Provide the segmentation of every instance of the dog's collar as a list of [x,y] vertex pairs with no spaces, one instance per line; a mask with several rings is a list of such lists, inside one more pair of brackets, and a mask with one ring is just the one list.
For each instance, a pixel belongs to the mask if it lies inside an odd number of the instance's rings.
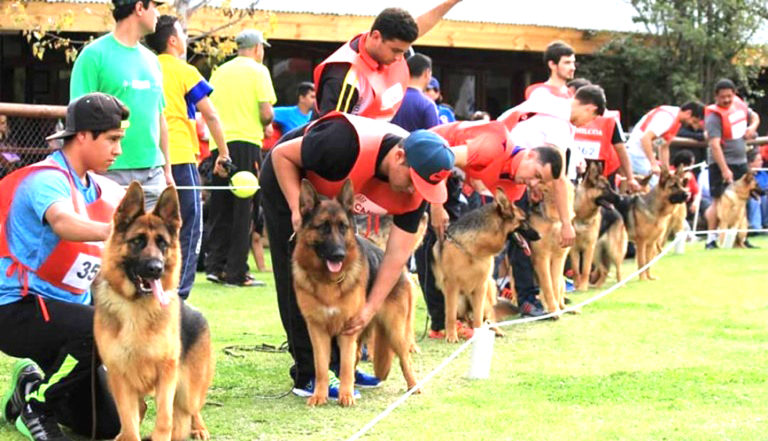
[[463,252],[471,257],[472,257],[472,254],[453,236],[446,230],[444,233],[446,239],[451,241],[456,244],[457,247]]

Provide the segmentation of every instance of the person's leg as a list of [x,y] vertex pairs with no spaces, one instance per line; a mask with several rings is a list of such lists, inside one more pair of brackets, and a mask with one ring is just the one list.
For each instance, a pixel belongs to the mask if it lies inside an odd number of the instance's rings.
[[[178,293],[182,299],[187,299],[192,288],[195,278],[197,259],[200,248],[202,229],[202,207],[200,189],[184,189],[177,191],[182,222],[179,237],[181,249],[181,266]],[[199,186],[200,182],[197,170],[193,163],[172,165],[172,170],[175,182],[178,187],[185,186]]]
[[[525,253],[525,251],[514,239],[508,239],[507,256],[514,275],[514,282],[518,305],[521,315],[532,316],[544,315],[544,313],[541,303],[536,297],[539,293],[539,287],[535,279],[535,272],[531,257]],[[519,200],[514,203],[528,213],[529,209],[528,192]]]
[[[103,373],[98,374],[99,369],[94,369],[94,362],[97,358],[93,335],[93,307],[86,305],[47,300],[46,305],[50,315],[50,321],[45,322],[40,313],[36,299],[31,295],[21,301],[0,307],[0,351],[12,357],[29,358],[36,362],[44,372],[44,377],[26,396],[26,402],[19,418],[30,432],[35,432],[42,421],[54,419],[80,435],[102,439],[115,437],[119,431],[120,425],[115,405],[108,391]],[[93,395],[97,401],[92,402]]]
[[[248,270],[247,260],[251,242],[250,237],[253,203],[252,198],[246,198],[232,197],[231,227],[228,233],[230,237],[229,248],[227,252],[225,269],[226,283],[241,285],[245,283]],[[232,160],[238,171],[248,171],[255,173],[254,163],[258,158],[259,146],[246,142],[236,141],[228,144],[230,148],[230,153]]]
[[[712,199],[712,203],[706,210],[704,214],[707,222],[707,226],[708,230],[715,230],[717,227],[717,207],[719,199],[723,192],[725,187],[723,181],[719,166],[715,163],[711,163],[708,168],[710,192]],[[705,248],[710,249],[718,247],[716,243],[718,235],[715,233],[708,233]]]
[[762,226],[761,211],[760,200],[750,198],[747,203],[747,207],[748,225],[750,229],[760,229]]
[[761,228],[768,228],[768,194],[765,194],[760,197],[761,217]]
[[[208,251],[205,263],[205,269],[207,274],[219,277],[224,270],[228,248],[229,250],[232,210],[232,202],[235,197],[230,191],[222,190],[212,190],[209,202],[207,207],[208,211],[208,221],[206,225],[206,229],[208,233],[207,240]],[[221,177],[217,175],[213,175],[211,183],[212,186],[225,186],[229,185],[229,179]],[[213,162],[218,156],[218,149],[212,152]]]
[[157,203],[160,195],[165,188],[167,186],[163,166],[146,169],[142,169],[134,171],[136,178],[141,184],[144,190],[145,204],[145,208],[147,211],[151,211]]
[[430,226],[425,234],[422,244],[414,253],[416,264],[418,278],[425,301],[430,319],[430,329],[436,333],[444,329],[445,319],[445,314],[444,295],[435,285],[435,281],[432,267],[434,260],[432,249],[437,239],[436,235]]

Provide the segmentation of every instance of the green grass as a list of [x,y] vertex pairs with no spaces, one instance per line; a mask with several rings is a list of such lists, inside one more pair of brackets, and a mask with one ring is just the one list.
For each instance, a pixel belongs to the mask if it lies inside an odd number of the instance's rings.
[[[761,250],[721,250],[704,252],[702,242],[689,246],[685,255],[669,255],[653,268],[660,281],[632,282],[602,300],[556,322],[533,323],[507,328],[508,336],[496,340],[490,380],[466,380],[470,351],[466,351],[427,385],[425,393],[413,397],[371,430],[365,440],[442,440],[455,438],[476,440],[768,440],[768,334],[765,329],[768,316],[768,240],[758,239]],[[258,275],[270,285],[266,288],[226,288],[210,284],[201,277],[192,293],[192,302],[205,312],[211,324],[216,348],[217,374],[203,413],[215,440],[343,440],[353,434],[403,393],[405,384],[397,366],[381,389],[365,390],[356,408],[343,409],[334,404],[312,410],[301,399],[291,395],[273,398],[289,391],[290,356],[246,350],[260,343],[278,345],[284,340],[271,275]],[[417,375],[424,377],[458,346],[427,340],[420,342],[423,354],[413,357]],[[0,382],[7,383],[12,359],[0,355]],[[0,425],[0,440],[22,440],[9,425]],[[419,337],[423,329],[425,311],[421,301],[416,318]],[[571,295],[576,302],[588,298],[593,292]],[[243,348],[225,353],[223,347],[240,344]],[[142,426],[145,437],[151,432],[151,420]],[[634,262],[625,262],[625,275],[634,269]]]

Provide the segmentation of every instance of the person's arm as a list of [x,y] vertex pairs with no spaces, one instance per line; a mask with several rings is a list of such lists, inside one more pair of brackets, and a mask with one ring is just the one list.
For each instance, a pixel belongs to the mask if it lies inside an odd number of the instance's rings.
[[160,148],[165,159],[164,171],[166,183],[169,186],[175,186],[175,184],[172,173],[171,163],[169,149],[168,133],[167,122],[162,111],[159,115],[160,137]]
[[617,153],[620,163],[621,174],[627,179],[629,185],[631,190],[635,192],[640,190],[640,186],[635,177],[632,170],[631,164],[626,147],[624,143],[615,143],[614,147]]
[[360,312],[348,320],[343,331],[344,334],[351,335],[362,331],[381,306],[401,275],[405,265],[412,252],[417,240],[416,234],[407,232],[393,224],[380,267],[365,305]]
[[442,240],[445,230],[449,222],[450,218],[448,213],[445,209],[443,204],[432,203],[430,206],[430,214],[429,216],[431,225],[440,241]]
[[93,221],[83,217],[75,212],[70,201],[66,202],[62,201],[53,203],[46,211],[44,217],[55,233],[63,240],[78,242],[103,241],[107,239],[111,231],[111,223],[106,223]]
[[423,36],[433,28],[451,8],[462,0],[446,0],[436,6],[432,9],[419,16],[416,20],[418,25],[419,33],[419,37]]
[[263,127],[267,127],[273,120],[274,114],[271,102],[259,102],[259,110],[260,120]]
[[669,140],[665,140],[663,144],[659,147],[659,152],[660,160],[663,166],[664,166],[669,169],[669,150],[670,142]]
[[303,137],[299,137],[273,147],[271,154],[275,175],[291,212],[291,223],[295,232],[301,225],[301,216],[299,206],[300,184],[301,176],[300,172],[302,167],[301,152],[301,146]]
[[348,74],[355,75],[351,70],[351,65],[347,63],[333,63],[326,66],[322,73],[319,83],[316,106],[320,117],[327,113],[335,110],[347,113],[356,105],[359,95],[357,88],[345,83],[345,79]]
[[651,170],[653,174],[660,174],[660,168],[656,160],[653,150],[653,141],[656,137],[655,133],[651,130],[646,130],[643,134],[640,140],[641,146],[644,153],[650,162],[651,166]]
[[219,154],[214,169],[214,173],[222,177],[226,177],[227,173],[221,164],[230,159],[228,148],[223,131],[223,127],[217,112],[211,101],[208,97],[204,97],[196,104],[204,119],[213,139],[218,148]]
[[70,78],[70,102],[88,93],[93,92],[98,90],[98,82],[100,71],[95,59],[91,53],[92,51],[86,47],[79,55],[75,61]]
[[723,150],[722,151],[721,137],[713,137],[709,139],[709,146],[711,150],[712,156],[720,169],[722,178],[725,183],[730,183],[733,179],[733,174],[726,162]]
[[748,119],[751,121],[745,133],[744,137],[749,140],[757,138],[757,132],[760,122],[760,118],[758,114],[750,109],[748,115]]

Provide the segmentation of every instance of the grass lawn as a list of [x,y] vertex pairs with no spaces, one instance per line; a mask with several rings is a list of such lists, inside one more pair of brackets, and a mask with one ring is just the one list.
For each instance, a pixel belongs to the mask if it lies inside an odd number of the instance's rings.
[[[653,268],[660,281],[647,282],[634,281],[576,315],[569,315],[558,321],[524,324],[507,329],[507,337],[496,339],[490,380],[466,380],[470,351],[465,352],[427,384],[425,393],[412,397],[362,439],[369,440],[699,440],[768,440],[768,290],[768,239],[752,239],[762,249],[704,251],[702,242],[690,245],[684,255],[669,254]],[[250,350],[263,342],[277,346],[284,340],[271,275],[258,275],[269,284],[267,288],[228,288],[208,283],[200,274],[190,301],[205,312],[212,327],[218,368],[203,414],[214,440],[345,440],[404,393],[405,384],[397,365],[380,389],[366,390],[355,408],[343,409],[334,404],[314,409],[306,408],[304,400],[288,394],[290,355]],[[458,347],[439,341],[420,341],[422,354],[414,356],[414,368],[421,379]],[[0,354],[0,382],[5,386],[13,360]],[[9,425],[0,425],[0,440],[22,440],[21,436]],[[420,300],[416,327],[420,337],[424,327],[425,307]],[[571,295],[579,303],[595,292]],[[634,269],[634,262],[625,263],[624,274]],[[152,429],[146,421],[142,432],[147,437]],[[370,365],[362,364],[362,368],[371,373]],[[224,347],[238,345],[236,349],[225,351]]]

